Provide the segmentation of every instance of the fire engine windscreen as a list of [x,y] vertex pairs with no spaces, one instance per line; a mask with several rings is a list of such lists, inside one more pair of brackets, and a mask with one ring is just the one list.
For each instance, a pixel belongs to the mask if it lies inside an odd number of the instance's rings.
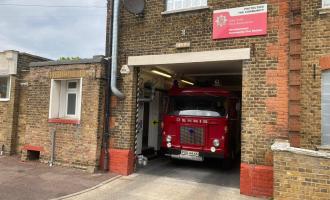
[[215,117],[222,117],[226,116],[227,99],[226,97],[212,96],[174,96],[170,98],[169,110],[169,114],[171,115],[184,116],[194,116]]

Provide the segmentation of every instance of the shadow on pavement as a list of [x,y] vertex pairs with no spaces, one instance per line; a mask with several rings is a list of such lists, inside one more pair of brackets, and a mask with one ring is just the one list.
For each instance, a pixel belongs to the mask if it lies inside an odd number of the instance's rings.
[[204,162],[200,162],[183,160],[178,160],[172,159],[165,157],[160,157],[149,161],[147,166],[138,166],[137,173],[142,174],[146,174],[155,176],[159,176],[185,180],[208,184],[217,185],[226,187],[239,188],[240,186],[240,163],[236,161],[233,165],[231,169],[224,169],[221,166],[221,160],[211,159],[213,160],[205,160]]

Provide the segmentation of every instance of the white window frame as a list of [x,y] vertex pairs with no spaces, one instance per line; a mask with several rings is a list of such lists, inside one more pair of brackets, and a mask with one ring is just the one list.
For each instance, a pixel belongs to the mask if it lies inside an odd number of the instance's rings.
[[[202,8],[203,8],[207,7],[208,3],[208,0],[166,0],[165,3],[166,4],[165,7],[166,12],[184,11],[197,9]],[[190,1],[190,6],[185,6],[184,8],[184,1]],[[181,5],[181,7],[176,7],[176,1],[182,1],[178,3]],[[199,1],[198,5],[192,5],[193,3],[193,1]],[[170,3],[171,1],[172,3],[172,7],[169,7]]]
[[[83,81],[82,77],[77,79],[52,79],[51,82],[50,96],[49,111],[49,119],[70,119],[79,120],[81,119],[81,115],[82,91],[82,85]],[[68,95],[70,94],[76,94],[76,111],[75,115],[71,115],[67,114],[68,102]],[[69,89],[68,86],[70,82],[76,82],[77,84],[77,88],[73,89]],[[56,91],[55,87],[58,87]]]
[[[330,0],[322,0],[322,8],[330,8]],[[329,5],[326,5],[327,4]]]
[[[78,88],[79,90],[78,84],[79,84],[78,80],[70,80],[66,81],[66,92],[65,96],[66,94],[65,109],[65,116],[69,118],[77,118],[78,114],[79,105],[78,104],[79,99]],[[69,94],[74,94],[76,95],[75,110],[75,114],[73,115],[68,114],[68,99]],[[76,83],[76,88],[72,89],[69,88],[69,83]]]
[[8,79],[7,84],[7,98],[0,98],[0,102],[6,101],[10,101],[11,91],[11,80],[12,82],[11,77],[10,75],[0,75],[0,77],[3,77],[1,78],[6,77]]
[[[324,91],[325,86],[329,86],[327,87],[330,88],[330,81],[326,83],[325,82],[325,76],[329,76],[328,80],[330,80],[330,74],[330,70],[326,70],[322,72],[322,77],[321,96],[321,145],[324,146],[330,146],[330,139],[325,140],[325,136],[326,134],[329,138],[330,132],[329,128],[328,127],[328,132],[325,132],[326,127],[325,122],[327,122],[327,126],[330,126],[330,122],[328,120],[330,119],[330,115],[326,109],[326,108],[330,108],[330,103],[325,103],[325,96],[326,94],[329,98],[328,100],[327,98],[327,102],[330,102],[330,95],[330,91]],[[324,119],[326,115],[326,117],[328,118]]]

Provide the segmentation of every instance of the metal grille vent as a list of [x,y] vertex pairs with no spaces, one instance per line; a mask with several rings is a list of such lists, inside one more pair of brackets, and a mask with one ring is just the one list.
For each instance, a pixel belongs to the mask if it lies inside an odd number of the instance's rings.
[[180,140],[181,144],[188,144],[199,145],[203,145],[204,143],[204,128],[196,127],[181,126],[180,129]]

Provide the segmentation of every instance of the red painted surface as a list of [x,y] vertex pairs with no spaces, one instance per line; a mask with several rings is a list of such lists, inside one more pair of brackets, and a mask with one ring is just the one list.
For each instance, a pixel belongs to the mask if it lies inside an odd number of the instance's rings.
[[[228,139],[229,133],[225,131],[225,127],[228,127],[228,119],[225,117],[203,117],[197,116],[191,117],[187,116],[183,116],[165,115],[163,122],[164,122],[164,127],[162,141],[162,147],[166,149],[167,148],[167,143],[166,139],[167,135],[171,135],[172,139],[171,144],[171,148],[181,150],[181,149],[193,151],[203,152],[210,153],[213,146],[213,139],[219,139],[220,145],[216,150],[215,154],[222,154],[225,158],[229,156],[228,145],[229,140]],[[204,145],[185,144],[181,144],[180,139],[180,127],[183,126],[200,128],[204,128]]]
[[[134,154],[132,150],[112,149],[110,149],[109,152],[110,153],[109,168],[111,172],[126,176],[132,174],[134,171]],[[101,167],[103,166],[103,158],[101,155],[101,159],[100,163],[102,164]]]
[[67,119],[55,118],[53,119],[49,119],[48,121],[49,123],[53,123],[68,124],[80,124],[80,120]]
[[40,146],[26,145],[25,144],[22,148],[22,150],[38,151],[44,151],[44,148]]
[[252,165],[244,163],[241,164],[240,179],[240,192],[245,195],[259,197],[272,197],[273,195],[273,166]]
[[250,36],[263,35],[267,34],[267,4],[262,4],[258,5],[243,7],[229,9],[219,10],[214,11],[213,18],[213,39],[222,39],[229,38]]
[[326,55],[328,56],[324,56],[320,58],[320,62],[321,70],[329,70],[330,68],[330,55]]
[[[229,157],[231,148],[229,135],[237,133],[237,129],[239,121],[236,109],[236,103],[238,102],[238,98],[230,91],[214,87],[196,87],[180,88],[174,85],[172,89],[169,92],[170,99],[173,99],[178,96],[189,96],[199,96],[208,98],[219,97],[227,97],[226,100],[229,104],[224,107],[228,113],[223,116],[201,116],[181,115],[175,114],[170,111],[167,111],[163,118],[162,143],[161,145],[164,150],[169,148],[177,150],[184,150],[193,151],[201,153],[211,153],[220,157],[227,158]],[[182,126],[191,128],[191,134],[196,134],[194,128],[198,128],[203,130],[203,144],[187,143],[181,143],[181,131],[180,129]],[[210,151],[213,146],[214,148],[213,142],[217,138],[220,142],[220,146],[215,148],[215,152]],[[167,143],[166,139],[169,135],[172,139],[170,148]],[[233,120],[228,120],[229,118]]]

